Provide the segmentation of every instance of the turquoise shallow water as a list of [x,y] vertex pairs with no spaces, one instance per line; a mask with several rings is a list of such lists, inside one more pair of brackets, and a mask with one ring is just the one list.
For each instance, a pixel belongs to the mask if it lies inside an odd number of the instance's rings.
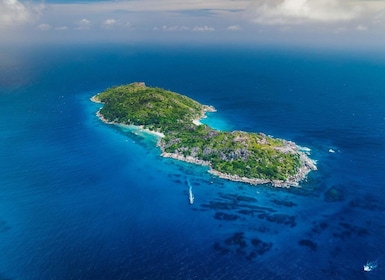
[[[241,48],[224,49],[202,48],[151,48],[128,46],[54,47],[1,51],[0,80],[0,278],[7,279],[382,279],[384,264],[384,211],[385,117],[384,56],[361,53],[350,54]],[[88,98],[107,87],[133,81],[141,81],[185,94],[205,104],[214,105],[219,111],[209,115],[205,122],[218,129],[257,131],[294,141],[311,149],[311,156],[318,161],[318,171],[312,173],[302,187],[288,190],[230,182],[210,176],[205,168],[160,157],[153,137],[144,138],[100,122],[95,115],[99,105],[90,102]],[[362,270],[367,260],[377,260],[378,268],[369,273]],[[188,181],[192,183],[195,199],[194,205],[188,205]]]

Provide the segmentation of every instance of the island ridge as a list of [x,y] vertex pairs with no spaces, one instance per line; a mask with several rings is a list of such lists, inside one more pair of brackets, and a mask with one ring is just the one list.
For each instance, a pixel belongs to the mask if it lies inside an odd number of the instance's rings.
[[215,107],[203,105],[186,96],[156,87],[148,87],[142,82],[108,88],[103,92],[92,97],[92,101],[103,104],[102,108],[97,112],[98,118],[107,123],[140,126],[159,135],[158,145],[162,152],[162,156],[193,163],[208,166],[209,172],[222,178],[253,184],[263,184],[270,183],[276,187],[283,187],[298,186],[300,181],[304,179],[311,170],[317,170],[315,164],[302,149],[293,142],[268,136],[262,133],[251,133],[240,131],[218,131],[198,121],[205,116],[206,112],[215,111]]

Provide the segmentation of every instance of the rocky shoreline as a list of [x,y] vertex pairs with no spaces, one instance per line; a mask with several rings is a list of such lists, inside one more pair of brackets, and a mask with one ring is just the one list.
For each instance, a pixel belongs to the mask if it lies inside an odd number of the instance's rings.
[[[190,156],[185,156],[180,154],[164,152],[163,148],[160,144],[158,141],[158,145],[162,151],[161,156],[163,157],[170,158],[186,162],[209,167],[209,173],[223,179],[226,179],[232,181],[245,183],[253,185],[268,184],[270,183],[273,187],[284,187],[282,188],[298,187],[300,181],[306,179],[308,173],[313,170],[317,170],[317,168],[314,161],[309,158],[305,153],[298,151],[302,165],[299,169],[296,175],[289,178],[286,181],[278,180],[263,179],[242,177],[237,175],[226,174],[218,171],[212,168],[210,162],[198,159],[194,157]],[[294,144],[290,141],[290,145]],[[299,148],[298,146],[295,147]]]

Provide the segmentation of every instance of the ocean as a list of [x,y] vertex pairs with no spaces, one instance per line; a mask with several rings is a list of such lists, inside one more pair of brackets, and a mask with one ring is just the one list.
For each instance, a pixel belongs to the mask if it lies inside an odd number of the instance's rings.
[[[380,52],[234,46],[96,45],[64,45],[9,47],[0,47],[0,279],[286,279],[385,279],[385,53]],[[259,132],[292,141],[310,149],[310,157],[317,161],[318,171],[312,171],[299,188],[281,189],[267,185],[255,186],[219,179],[207,173],[207,168],[160,157],[154,136],[137,135],[118,127],[102,123],[95,115],[100,105],[90,102],[90,97],[112,86],[136,81],[182,93],[202,103],[215,106],[218,112],[208,114],[204,122],[217,129]],[[195,197],[194,205],[189,205],[188,194],[190,183]],[[367,261],[377,265],[372,271],[363,271]]]

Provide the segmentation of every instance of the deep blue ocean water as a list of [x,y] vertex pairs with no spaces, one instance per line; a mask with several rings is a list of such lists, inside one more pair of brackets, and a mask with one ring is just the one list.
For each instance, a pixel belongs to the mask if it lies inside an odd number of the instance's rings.
[[[53,46],[0,49],[0,279],[385,279],[385,55],[380,53],[234,47],[96,46]],[[204,121],[217,129],[260,132],[294,141],[300,145],[310,148],[319,170],[311,173],[300,188],[284,189],[230,182],[210,176],[205,168],[160,157],[155,138],[139,136],[100,122],[95,115],[99,105],[89,102],[90,97],[108,87],[143,80],[147,85],[163,87],[189,96],[205,104],[213,105],[218,109]],[[377,261],[378,267],[370,272],[363,272],[363,265],[368,261]],[[196,203],[188,205],[188,181],[192,184]]]

